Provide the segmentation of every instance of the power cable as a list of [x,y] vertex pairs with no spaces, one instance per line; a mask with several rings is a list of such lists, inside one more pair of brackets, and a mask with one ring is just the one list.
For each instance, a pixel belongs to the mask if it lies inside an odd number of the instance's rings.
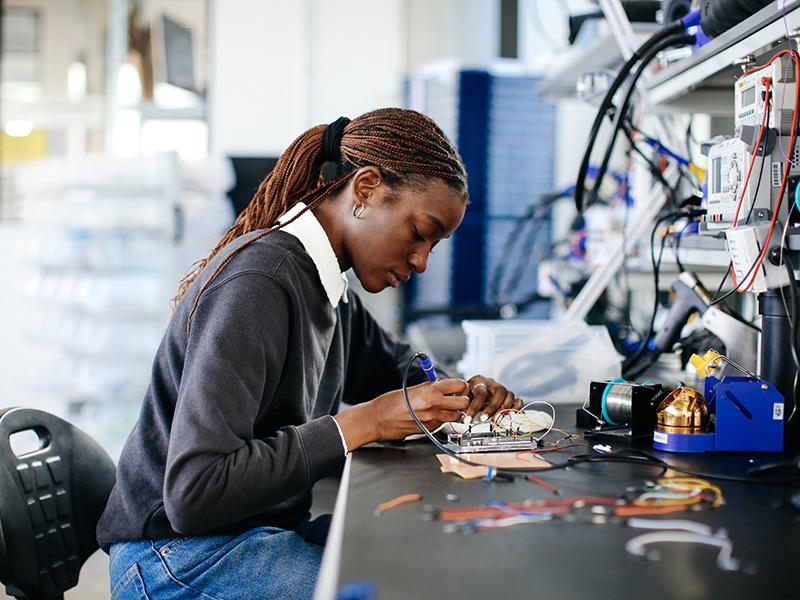
[[584,203],[584,197],[586,190],[586,179],[588,174],[591,156],[600,129],[604,119],[615,111],[613,99],[617,92],[637,63],[646,53],[662,39],[682,31],[690,24],[694,24],[688,14],[684,19],[674,22],[657,32],[638,47],[620,69],[619,73],[610,86],[601,102],[589,133],[587,146],[582,159],[576,179],[574,194],[576,207],[579,214],[583,213]]
[[[672,46],[684,46],[694,42],[695,37],[684,33],[675,33],[660,40],[655,44],[643,55],[640,63],[630,80],[621,106],[615,111],[612,126],[612,133],[604,155],[599,167],[597,177],[600,181],[607,171],[617,136],[624,122],[638,81],[651,61],[662,51]],[[591,189],[587,205],[591,205],[596,199],[597,186]]]

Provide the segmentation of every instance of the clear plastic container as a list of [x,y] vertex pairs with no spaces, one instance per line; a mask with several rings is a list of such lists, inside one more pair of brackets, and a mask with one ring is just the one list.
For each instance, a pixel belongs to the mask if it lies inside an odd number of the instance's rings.
[[466,377],[479,373],[499,381],[525,400],[546,400],[550,402],[582,402],[588,393],[590,383],[621,376],[621,362],[605,327],[588,325],[582,321],[513,320],[509,321],[463,321],[462,326],[466,336],[466,352],[456,368]]

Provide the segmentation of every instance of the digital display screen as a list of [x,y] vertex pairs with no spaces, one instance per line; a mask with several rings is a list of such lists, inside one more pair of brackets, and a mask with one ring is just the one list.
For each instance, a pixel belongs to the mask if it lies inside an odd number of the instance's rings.
[[712,160],[711,179],[712,193],[719,193],[722,191],[721,180],[721,168],[722,158],[715,158]]
[[742,91],[741,100],[742,98],[742,106],[749,106],[755,102],[755,92],[756,94],[755,86],[752,86]]

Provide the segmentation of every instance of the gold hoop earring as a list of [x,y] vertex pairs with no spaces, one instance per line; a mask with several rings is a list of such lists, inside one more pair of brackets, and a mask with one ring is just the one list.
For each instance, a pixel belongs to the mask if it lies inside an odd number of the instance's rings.
[[363,213],[365,207],[364,203],[356,202],[355,201],[353,208],[353,217],[357,219],[360,219]]

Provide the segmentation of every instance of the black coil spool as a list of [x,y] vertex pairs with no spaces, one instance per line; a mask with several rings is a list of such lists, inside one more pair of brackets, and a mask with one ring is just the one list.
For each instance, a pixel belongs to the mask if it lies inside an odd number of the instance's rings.
[[[641,441],[646,442],[651,440],[656,423],[656,410],[664,394],[663,387],[659,384],[631,384],[623,382],[602,382],[591,382],[588,402],[576,411],[576,424],[585,429],[584,434],[586,438],[601,439],[617,442],[623,441],[629,443]],[[607,390],[610,385],[612,390],[625,386],[630,387],[630,394],[617,395],[617,399],[610,407],[613,414],[609,416],[613,423],[604,420],[603,407],[608,398]],[[621,397],[631,397],[627,404]],[[626,421],[616,420],[625,417]]]

